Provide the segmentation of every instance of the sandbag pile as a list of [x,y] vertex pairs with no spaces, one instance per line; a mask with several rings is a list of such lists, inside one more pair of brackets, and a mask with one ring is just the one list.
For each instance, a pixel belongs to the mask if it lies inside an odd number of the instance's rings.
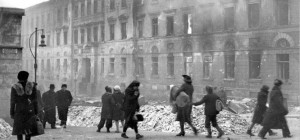
[[2,119],[0,117],[0,139],[3,139],[11,136],[12,131],[12,127]]

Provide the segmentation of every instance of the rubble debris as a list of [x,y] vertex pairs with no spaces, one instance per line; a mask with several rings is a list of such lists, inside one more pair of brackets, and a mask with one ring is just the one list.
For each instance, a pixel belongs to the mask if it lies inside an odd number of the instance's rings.
[[2,119],[0,117],[0,139],[2,139],[10,137],[12,132],[12,127]]

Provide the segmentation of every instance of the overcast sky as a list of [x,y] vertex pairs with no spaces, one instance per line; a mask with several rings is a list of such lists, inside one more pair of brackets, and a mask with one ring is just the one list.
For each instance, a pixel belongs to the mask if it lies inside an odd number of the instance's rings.
[[45,1],[49,1],[47,0],[0,0],[0,7],[7,7],[22,8],[26,8],[32,6],[36,4],[41,3]]

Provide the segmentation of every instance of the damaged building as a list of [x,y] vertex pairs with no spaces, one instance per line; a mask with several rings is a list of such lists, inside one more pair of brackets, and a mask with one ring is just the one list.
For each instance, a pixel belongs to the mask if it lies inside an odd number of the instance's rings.
[[263,83],[272,87],[274,79],[278,78],[284,81],[283,89],[284,95],[290,102],[297,103],[299,99],[299,0],[177,0],[51,0],[26,9],[22,22],[22,41],[25,47],[23,58],[23,68],[33,72],[33,59],[29,50],[29,36],[35,28],[44,29],[47,47],[38,48],[38,82],[43,84],[46,89],[50,83],[55,83],[58,88],[63,83],[67,83],[70,89],[75,95],[98,96],[102,94],[106,85],[112,86],[117,84],[125,87],[134,79],[141,81],[141,89],[143,94],[150,99],[167,99],[170,84],[182,84],[182,74],[187,74],[192,76],[196,96],[202,94],[205,85],[224,87],[230,97],[255,97]]

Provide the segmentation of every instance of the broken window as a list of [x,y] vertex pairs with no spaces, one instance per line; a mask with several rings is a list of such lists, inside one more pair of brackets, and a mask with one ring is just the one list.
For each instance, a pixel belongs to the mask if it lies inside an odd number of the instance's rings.
[[138,57],[138,61],[137,59],[138,63],[137,73],[138,75],[143,77],[144,75],[144,61],[143,57]]
[[286,81],[289,79],[289,54],[277,54],[277,75],[279,79],[282,79]]
[[94,42],[98,42],[98,26],[97,26],[93,28],[93,30]]
[[275,10],[276,14],[277,22],[278,25],[288,25],[289,23],[289,0],[276,0],[277,5],[277,9]]
[[101,41],[105,41],[105,27],[102,23],[101,28]]
[[74,18],[78,18],[79,14],[78,16],[79,9],[79,6],[77,5],[75,5],[74,10]]
[[259,79],[262,77],[260,77],[261,61],[261,52],[257,51],[250,51],[249,56],[249,78],[252,79]]
[[68,31],[64,31],[64,45],[67,45],[68,41],[67,42],[68,38]]
[[152,46],[152,75],[158,75],[158,49],[155,45],[153,48]]
[[94,13],[95,15],[98,11],[98,0],[94,0]]
[[109,28],[110,26],[110,40],[114,40],[114,34],[115,30],[114,32],[115,28],[114,30],[114,24],[110,24]]
[[56,34],[56,41],[58,47],[60,44],[60,33],[59,30]]
[[156,17],[157,18],[153,18],[152,21],[152,37],[154,37],[158,36],[158,18]]
[[85,13],[85,3],[83,1],[81,4],[81,17],[84,17]]
[[110,58],[110,69],[109,73],[114,74],[114,70],[115,72],[114,67],[115,58]]
[[121,25],[121,35],[122,39],[126,39],[127,37],[127,32],[126,27],[127,29],[126,25],[127,23],[126,22],[122,22]]
[[143,20],[139,20],[138,23],[138,36],[139,38],[143,37],[143,27],[144,23]]
[[186,75],[190,75],[192,74],[193,58],[193,54],[192,47],[191,45],[187,45],[184,49],[183,51],[185,52],[183,52],[184,58],[184,67],[185,73]]
[[167,57],[167,70],[168,76],[174,76],[174,57],[173,53],[169,53]]
[[83,29],[80,30],[81,38],[81,44],[83,44],[85,40],[85,30]]
[[87,0],[87,15],[91,15],[91,9],[92,11],[91,4],[91,0]]
[[64,59],[63,68],[64,73],[67,73],[68,68],[67,59]]
[[103,75],[104,73],[104,68],[105,64],[104,66],[105,62],[104,64],[104,58],[101,58],[101,67],[100,74]]
[[175,35],[174,34],[174,17],[172,16],[167,16],[167,36]]
[[225,9],[224,25],[224,29],[227,30],[234,29],[234,25],[235,17],[234,7],[228,7],[226,8]]
[[64,12],[64,21],[68,21],[68,7],[65,7]]
[[76,30],[78,29],[74,30],[74,44],[78,44],[78,30]]
[[228,79],[234,79],[235,67],[235,47],[233,43],[234,42],[228,41],[225,46],[224,58],[225,62],[225,78]]
[[121,3],[121,7],[123,8],[127,8],[127,4],[126,0],[122,0]]
[[192,20],[192,15],[190,14],[184,14],[183,16],[184,30],[184,34],[191,34],[192,32],[191,22]]
[[88,27],[87,30],[87,42],[91,42],[91,27]]
[[113,11],[115,10],[115,0],[110,0],[110,10]]
[[123,57],[121,59],[121,75],[124,76],[125,76],[127,71],[125,70],[127,69],[126,64],[126,59],[127,58]]
[[250,3],[252,4],[248,4],[248,24],[249,28],[254,28],[259,26],[260,16],[260,3]]

